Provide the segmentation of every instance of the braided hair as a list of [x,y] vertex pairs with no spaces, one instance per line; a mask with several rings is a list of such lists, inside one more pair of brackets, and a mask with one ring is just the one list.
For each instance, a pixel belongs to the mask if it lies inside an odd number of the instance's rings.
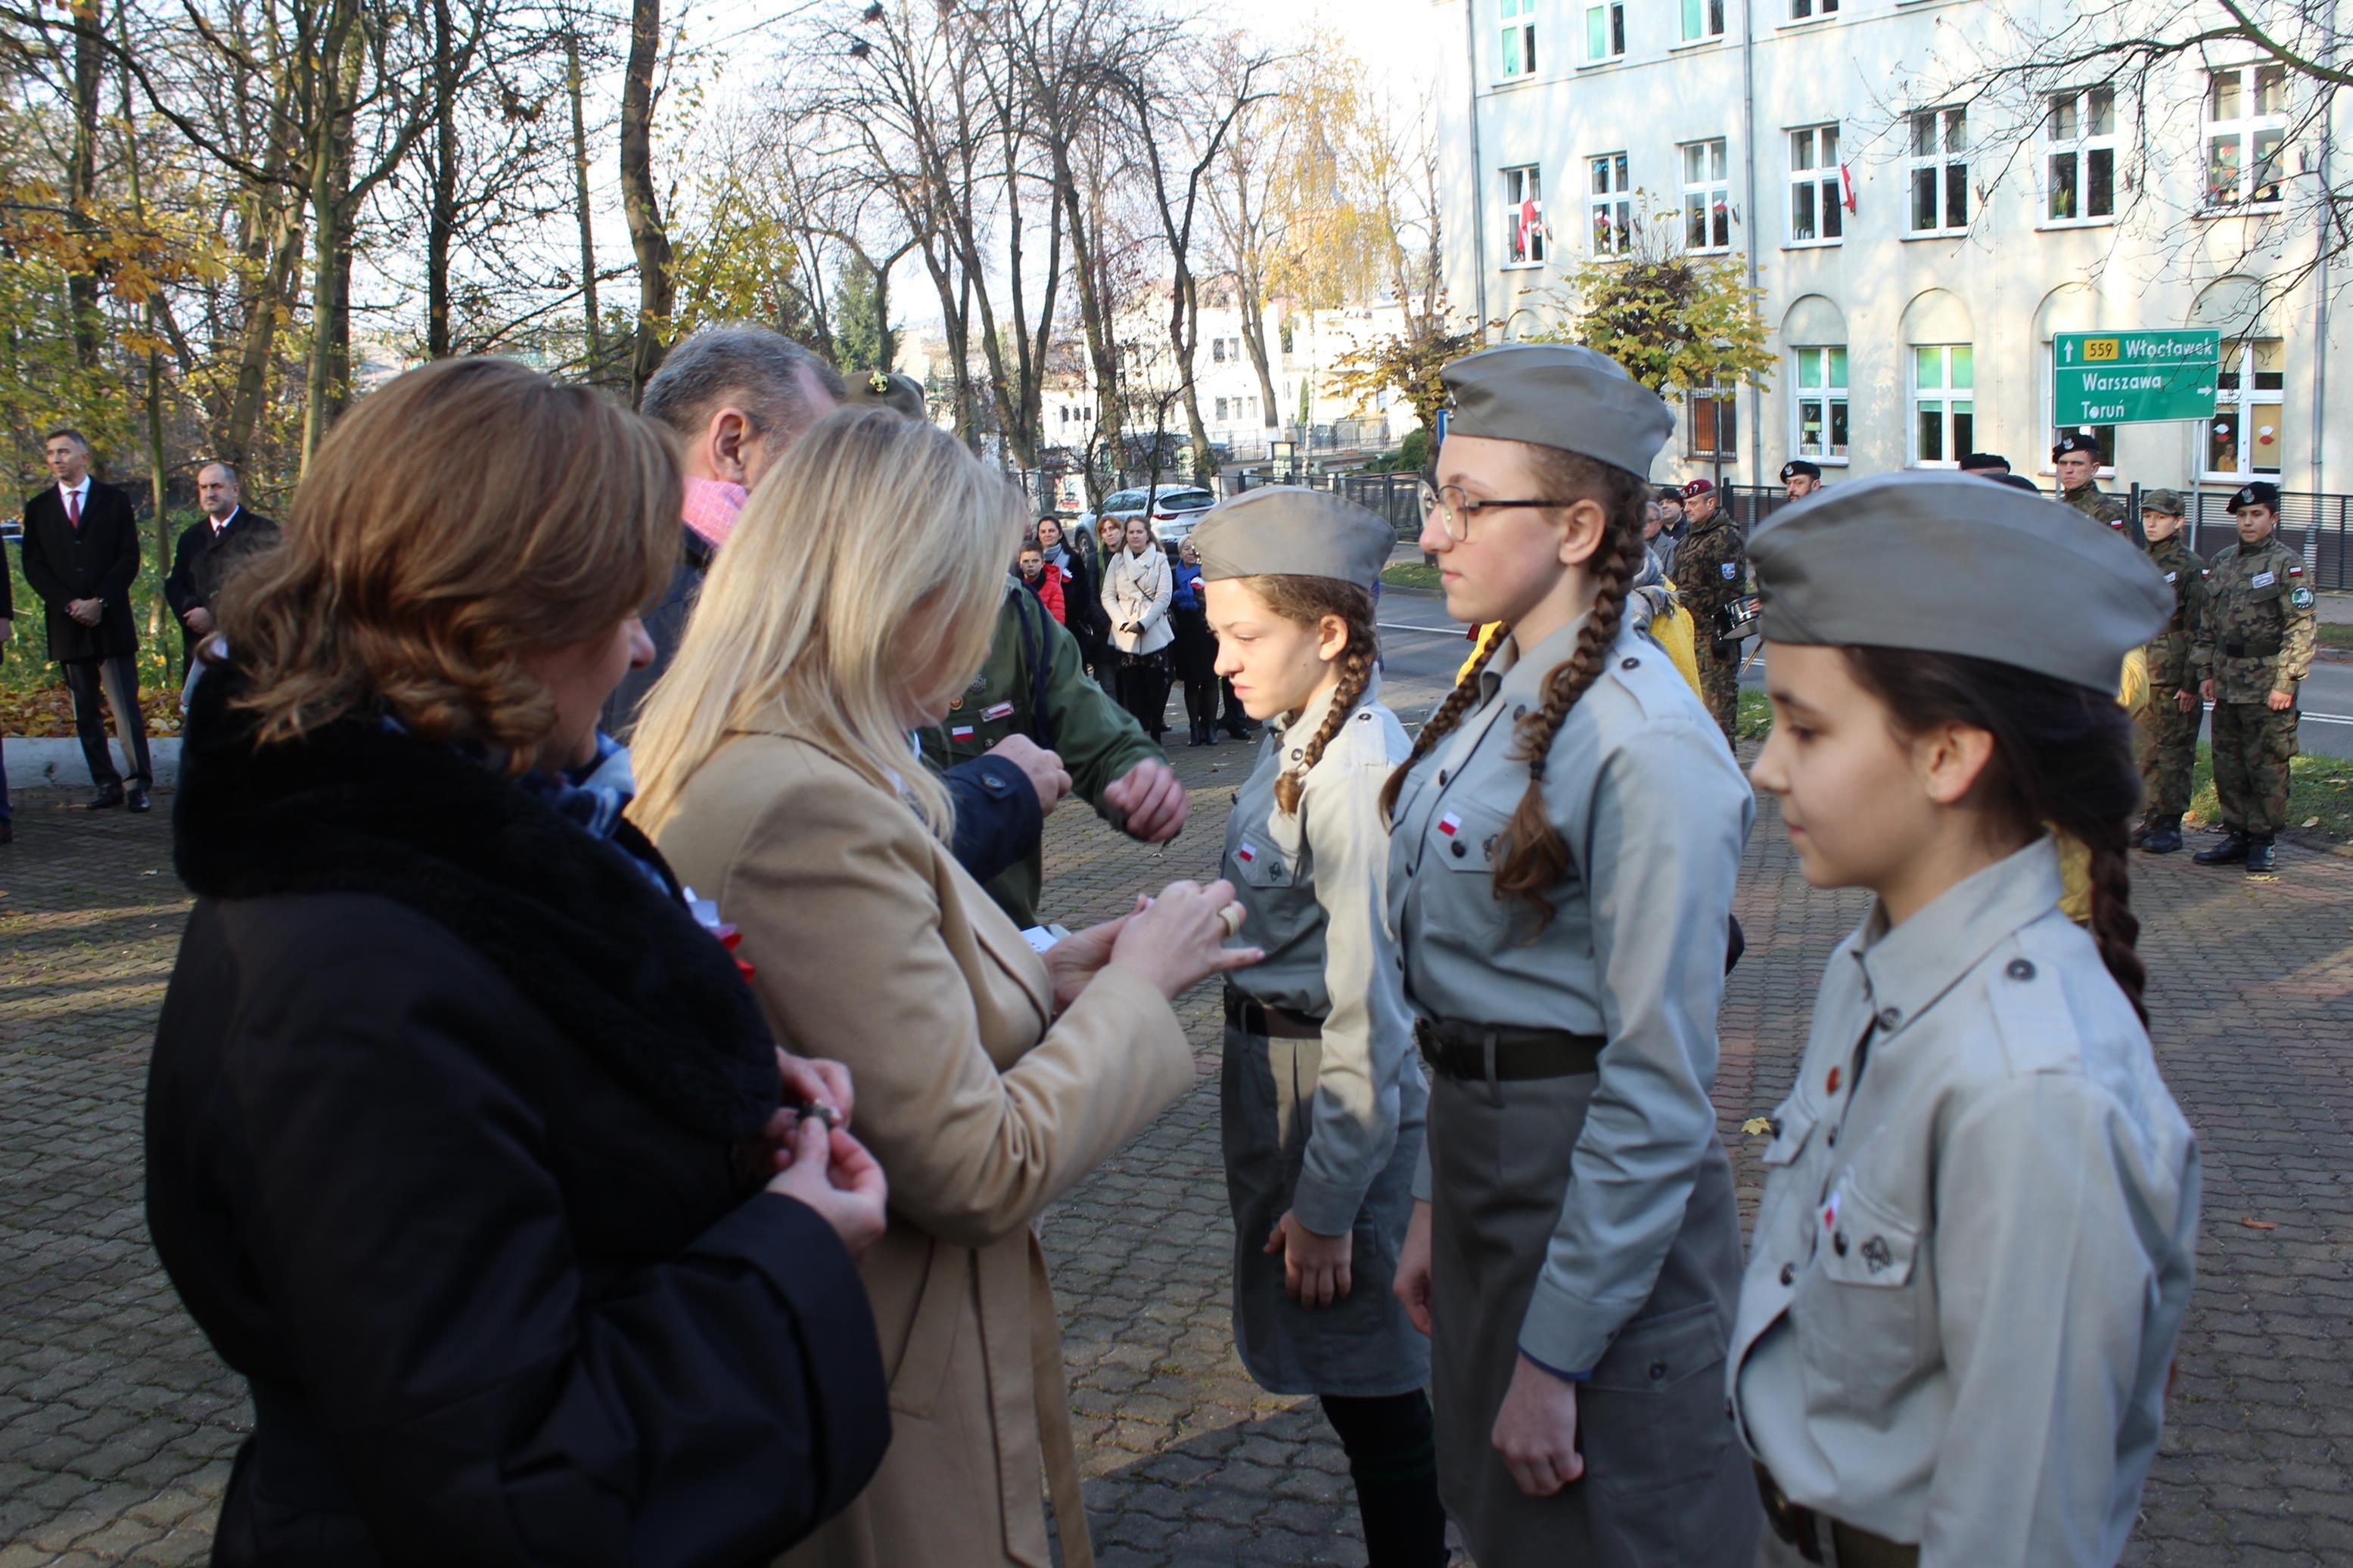
[[[1642,533],[1651,491],[1646,479],[1596,459],[1550,447],[1535,447],[1536,479],[1550,495],[1596,500],[1605,512],[1602,535],[1588,567],[1595,587],[1595,600],[1571,655],[1543,677],[1541,703],[1515,721],[1513,759],[1527,763],[1529,781],[1497,847],[1494,896],[1519,896],[1535,907],[1540,932],[1556,910],[1543,890],[1557,883],[1567,870],[1567,849],[1550,820],[1542,791],[1549,749],[1570,710],[1599,678],[1621,626],[1630,583],[1643,555]],[[1391,775],[1381,798],[1385,818],[1391,816],[1404,779],[1415,764],[1458,725],[1476,697],[1479,674],[1504,639],[1499,635],[1424,724],[1405,763]]]
[[1847,648],[1849,666],[1859,682],[1884,705],[1898,735],[1909,737],[1949,722],[1987,731],[1993,739],[1992,752],[1968,799],[2014,833],[2031,837],[2047,826],[2083,843],[2089,853],[2090,930],[2104,963],[2146,1026],[2146,968],[2136,949],[2140,921],[2131,908],[2127,827],[2141,801],[2141,782],[2134,759],[2129,718],[2111,695],[1994,661],[1957,655],[1873,647]]
[[1351,583],[1319,576],[1271,574],[1250,578],[1250,584],[1270,613],[1312,629],[1327,615],[1339,617],[1346,629],[1347,642],[1336,662],[1338,679],[1329,712],[1306,746],[1298,765],[1282,773],[1274,790],[1278,807],[1286,815],[1295,815],[1306,773],[1317,764],[1329,742],[1339,733],[1368,686],[1378,653],[1372,597],[1369,591]]

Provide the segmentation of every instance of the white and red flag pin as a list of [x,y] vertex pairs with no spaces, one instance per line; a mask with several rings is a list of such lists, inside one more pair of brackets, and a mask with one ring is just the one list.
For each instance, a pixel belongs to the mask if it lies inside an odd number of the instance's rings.
[[1451,838],[1456,837],[1461,827],[1461,819],[1458,814],[1449,812],[1441,816],[1437,825],[1440,833]]

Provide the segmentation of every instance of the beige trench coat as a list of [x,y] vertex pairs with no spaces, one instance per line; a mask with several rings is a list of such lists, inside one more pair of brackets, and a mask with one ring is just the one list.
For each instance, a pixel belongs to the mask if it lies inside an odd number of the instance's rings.
[[753,984],[779,1039],[803,1054],[843,1060],[855,1075],[854,1130],[881,1162],[891,1184],[891,1226],[861,1266],[889,1368],[892,1444],[874,1481],[850,1508],[783,1560],[791,1568],[1044,1568],[1050,1563],[1039,1476],[1051,1482],[1066,1563],[1092,1563],[1074,1460],[1058,1324],[1033,1220],[1193,1084],[1191,1050],[1166,998],[1132,972],[1106,968],[1058,1019],[1047,970],[1013,925],[902,803],[781,722],[776,731],[733,738],[691,779],[659,846],[681,879],[744,932],[738,956],[756,966]]

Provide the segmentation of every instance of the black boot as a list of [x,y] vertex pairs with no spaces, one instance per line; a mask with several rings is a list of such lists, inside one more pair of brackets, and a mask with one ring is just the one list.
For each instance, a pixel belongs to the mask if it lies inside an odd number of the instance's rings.
[[2250,851],[2250,840],[2244,830],[2234,827],[2228,829],[2224,842],[2192,855],[2193,862],[2202,865],[2218,865],[2240,863],[2247,860]]
[[1210,743],[1210,738],[1203,722],[1196,717],[1190,721],[1188,740],[1191,745],[1197,747]]
[[2175,815],[2156,819],[2148,827],[2139,846],[2149,854],[2168,854],[2179,851],[2184,846],[2179,826],[2180,816]]
[[2245,872],[2252,877],[2261,876],[2267,877],[2274,874],[2274,841],[2273,836],[2266,835],[2250,838],[2245,858]]

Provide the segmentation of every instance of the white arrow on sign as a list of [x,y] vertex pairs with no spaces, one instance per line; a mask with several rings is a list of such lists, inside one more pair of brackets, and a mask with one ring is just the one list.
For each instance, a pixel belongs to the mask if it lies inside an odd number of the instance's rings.
[[2074,344],[2071,340],[2063,345],[2064,357],[2067,363],[2072,363],[2074,354]]

